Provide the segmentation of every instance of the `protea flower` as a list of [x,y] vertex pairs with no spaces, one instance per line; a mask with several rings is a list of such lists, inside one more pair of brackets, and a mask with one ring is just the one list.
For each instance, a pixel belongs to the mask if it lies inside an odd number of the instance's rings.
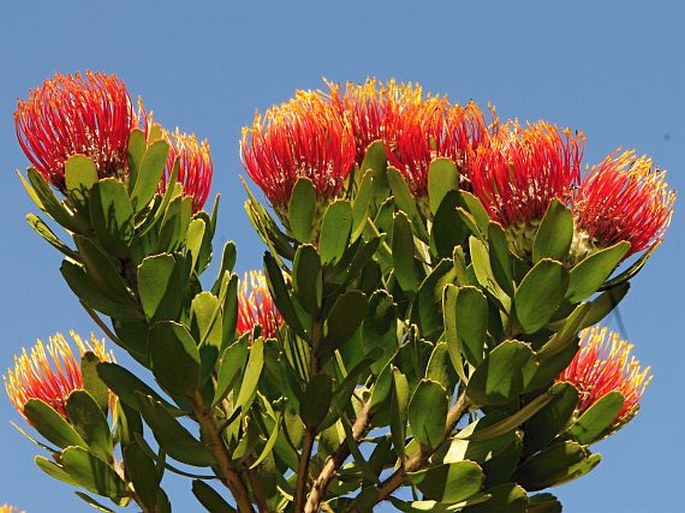
[[639,410],[639,403],[645,389],[651,380],[650,367],[641,369],[640,364],[631,353],[633,346],[605,327],[594,327],[581,333],[580,349],[569,366],[561,374],[557,380],[569,382],[579,390],[579,402],[576,410],[579,416],[609,392],[620,392],[624,398],[624,404],[609,428],[614,431],[632,419]]
[[183,194],[192,198],[194,212],[201,211],[208,197],[213,177],[213,165],[210,152],[209,145],[206,139],[199,143],[194,134],[190,135],[182,133],[177,129],[173,134],[165,131],[162,136],[169,142],[169,151],[166,168],[158,189],[161,194],[165,191],[176,159],[179,158],[179,171],[177,180],[183,185]]
[[[20,355],[16,355],[14,361],[14,370],[8,370],[7,376],[3,376],[6,391],[10,400],[18,412],[25,418],[24,407],[29,399],[40,399],[54,408],[57,412],[66,417],[66,399],[72,391],[83,387],[83,379],[79,361],[74,354],[70,345],[62,334],[58,333],[50,338],[46,346],[39,339],[28,353],[25,348]],[[105,350],[104,341],[97,340],[93,335],[90,342],[84,342],[79,335],[72,331],[70,334],[75,343],[80,356],[89,351],[94,352],[101,361],[113,361],[113,355]]]
[[580,257],[596,248],[608,247],[621,241],[627,241],[631,244],[629,255],[649,248],[662,238],[669,225],[673,210],[676,193],[669,189],[665,181],[665,172],[653,169],[652,159],[645,156],[638,157],[634,151],[626,151],[620,154],[616,153],[609,156],[600,164],[594,167],[582,183],[573,200],[573,209],[575,216],[577,232],[574,248]]
[[493,218],[506,229],[512,245],[521,256],[529,255],[536,228],[554,198],[568,204],[572,192],[580,183],[580,169],[585,139],[582,133],[562,130],[544,121],[539,121],[524,128],[515,122],[504,125],[488,143],[480,146],[469,166],[468,173],[472,183],[473,190]]
[[341,191],[354,163],[355,155],[355,143],[349,121],[341,115],[338,108],[320,92],[297,91],[295,98],[279,106],[272,107],[262,116],[257,112],[252,128],[243,128],[241,144],[241,160],[249,176],[261,189],[279,214],[284,220],[291,194],[297,178],[306,177],[313,182],[319,200],[324,201],[332,199]]
[[239,287],[238,296],[238,308],[237,331],[240,335],[253,330],[256,325],[260,325],[263,338],[271,338],[275,337],[283,320],[275,305],[269,290],[264,273],[260,271],[250,271],[244,275]]
[[138,124],[129,94],[123,82],[116,75],[88,72],[84,76],[79,74],[67,75],[56,74],[54,78],[45,81],[42,86],[31,91],[28,101],[19,100],[14,116],[17,136],[24,153],[36,169],[53,185],[61,191],[65,189],[64,167],[67,159],[74,154],[84,154],[95,162],[100,177],[120,175],[127,167],[127,152],[130,133]]
[[351,82],[346,83],[344,93],[340,94],[340,88],[335,84],[328,82],[332,100],[341,110],[341,114],[350,120],[356,145],[356,163],[361,166],[368,146],[373,142],[377,140],[389,141],[393,139],[390,126],[395,123],[391,120],[407,107],[422,103],[423,93],[421,86],[410,83],[397,83],[394,79],[384,83],[374,78],[369,78],[362,84]]
[[12,506],[6,503],[4,505],[0,505],[0,513],[19,513],[19,511],[17,507],[16,506]]

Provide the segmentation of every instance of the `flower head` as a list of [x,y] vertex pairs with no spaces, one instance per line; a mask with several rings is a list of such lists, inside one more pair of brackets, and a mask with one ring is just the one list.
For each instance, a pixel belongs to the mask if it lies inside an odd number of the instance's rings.
[[192,198],[194,212],[200,211],[206,202],[211,186],[213,174],[213,165],[210,152],[209,145],[206,139],[199,143],[194,134],[190,135],[182,133],[177,129],[174,133],[163,131],[163,136],[169,143],[169,152],[166,167],[158,189],[161,194],[166,190],[168,181],[172,173],[175,160],[179,158],[179,169],[177,181],[183,185],[183,194]]
[[543,217],[551,201],[556,198],[565,203],[569,200],[572,191],[580,181],[580,166],[585,138],[581,133],[572,134],[568,129],[562,131],[553,125],[540,121],[524,128],[515,122],[503,126],[488,144],[480,145],[469,167],[469,175],[475,193],[495,220],[505,227],[535,223]]
[[580,349],[569,366],[561,374],[556,380],[569,382],[577,388],[579,393],[578,414],[581,414],[610,392],[620,392],[624,398],[624,404],[616,416],[611,426],[614,431],[632,419],[639,409],[639,402],[651,378],[649,367],[641,369],[639,362],[630,354],[633,346],[620,338],[617,333],[609,331],[605,328],[594,327],[581,333]]
[[45,81],[42,86],[31,91],[28,101],[19,100],[14,114],[16,131],[19,142],[28,159],[47,181],[63,192],[65,187],[64,168],[66,160],[74,154],[82,154],[92,159],[96,165],[100,177],[116,175],[127,168],[127,152],[130,132],[138,123],[129,94],[123,82],[116,75],[88,72],[83,76],[79,74],[69,75],[56,74],[54,78]]
[[269,290],[264,273],[260,271],[251,271],[245,274],[238,291],[238,309],[237,330],[240,335],[252,331],[257,324],[261,326],[263,338],[271,338],[275,337],[283,320],[275,305]]
[[[6,391],[10,400],[21,415],[25,417],[23,408],[30,399],[40,399],[54,408],[57,412],[66,418],[66,399],[71,392],[84,386],[80,364],[65,337],[59,333],[49,338],[47,345],[38,340],[28,353],[25,348],[20,355],[16,355],[14,361],[14,370],[8,370],[7,376],[3,376]],[[89,351],[94,352],[101,361],[113,361],[113,354],[105,352],[104,341],[97,340],[93,335],[90,342],[85,342],[73,330],[70,334],[76,345],[80,356]]]
[[262,190],[277,211],[285,213],[295,182],[305,176],[313,182],[318,198],[325,200],[335,197],[341,190],[354,164],[355,152],[355,143],[349,121],[341,115],[338,108],[320,92],[297,91],[295,98],[279,106],[272,107],[262,116],[257,112],[252,128],[243,128],[241,144],[241,158],[248,175]]
[[5,503],[4,505],[0,505],[0,513],[19,513],[19,511],[17,507],[9,505],[10,504]]
[[624,240],[631,243],[629,255],[649,248],[662,238],[669,225],[673,210],[676,195],[674,191],[669,189],[665,181],[665,172],[653,169],[652,160],[644,156],[638,157],[634,151],[627,151],[620,154],[612,154],[599,165],[594,167],[581,185],[573,200],[573,207],[577,228],[588,235],[590,244],[607,247]]

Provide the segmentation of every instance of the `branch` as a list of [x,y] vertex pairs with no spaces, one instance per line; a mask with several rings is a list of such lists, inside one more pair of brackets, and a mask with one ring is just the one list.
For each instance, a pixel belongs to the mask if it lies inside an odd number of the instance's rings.
[[207,444],[218,463],[219,470],[224,478],[226,484],[235,498],[238,508],[241,513],[254,513],[247,488],[243,482],[239,473],[231,464],[231,459],[215,420],[208,408],[200,391],[196,391],[192,398],[195,415],[206,438]]
[[[321,471],[314,481],[304,509],[305,513],[317,513],[321,507],[321,503],[325,498],[328,486],[340,467],[350,454],[350,449],[348,444],[343,442],[335,453],[327,457]],[[352,427],[353,440],[357,442],[365,435],[369,427],[370,415],[370,406],[371,402],[369,399],[362,407],[356,420]]]

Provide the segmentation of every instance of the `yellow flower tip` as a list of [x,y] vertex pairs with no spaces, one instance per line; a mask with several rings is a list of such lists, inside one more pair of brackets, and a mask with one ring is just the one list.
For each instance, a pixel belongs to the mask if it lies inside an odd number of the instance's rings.
[[23,511],[20,512],[16,506],[9,505],[8,503],[3,504],[5,505],[0,505],[0,513],[26,513]]
[[262,334],[266,339],[275,337],[282,322],[282,318],[276,307],[269,290],[265,275],[262,271],[254,270],[245,273],[240,283],[238,293],[238,309],[237,330],[240,335],[252,331],[256,325],[261,325]]
[[3,380],[8,397],[18,412],[25,418],[24,409],[27,402],[32,399],[39,399],[50,405],[61,415],[66,416],[65,400],[73,390],[82,388],[83,380],[79,359],[87,352],[93,352],[100,361],[114,361],[114,354],[106,351],[104,340],[98,340],[92,333],[90,341],[85,341],[72,330],[70,334],[79,353],[78,359],[64,336],[60,332],[50,337],[46,345],[39,339],[29,352],[24,348],[20,354],[14,356],[14,369],[9,369]]

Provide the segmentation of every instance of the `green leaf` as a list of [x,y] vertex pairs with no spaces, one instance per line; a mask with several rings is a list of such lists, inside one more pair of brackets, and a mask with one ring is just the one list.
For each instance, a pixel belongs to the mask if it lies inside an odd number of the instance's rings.
[[116,502],[127,495],[128,491],[125,483],[111,466],[105,462],[81,447],[69,447],[61,454],[61,462],[64,469],[80,486],[93,493],[110,498]]
[[502,309],[508,311],[511,301],[499,285],[495,276],[491,265],[488,247],[478,238],[471,236],[469,239],[469,250],[474,274],[479,284],[497,299]]
[[486,297],[478,288],[470,286],[460,287],[448,284],[445,294],[445,336],[452,355],[452,360],[455,364],[461,361],[453,351],[457,351],[465,356],[467,361],[477,367],[483,360],[483,352],[487,336],[488,312],[488,305]]
[[513,339],[502,343],[493,350],[476,369],[471,377],[467,389],[467,393],[474,403],[480,405],[503,405],[512,401],[525,391],[532,381],[538,369],[538,365],[534,353],[527,344]]
[[594,443],[601,439],[610,428],[620,412],[624,404],[625,400],[624,396],[618,391],[612,391],[603,396],[583,413],[577,421],[570,426],[566,433],[571,438],[580,444],[587,445]]
[[451,257],[455,246],[462,244],[466,239],[469,233],[469,229],[464,223],[462,219],[457,213],[456,209],[460,202],[459,191],[453,190],[447,192],[434,216],[433,222],[431,228],[431,239],[434,250],[440,258],[447,258]]
[[282,316],[288,326],[298,335],[308,340],[308,336],[303,328],[298,316],[294,308],[288,288],[285,283],[282,272],[273,256],[268,251],[264,255],[264,265],[269,289],[279,312]]
[[200,382],[200,357],[198,349],[192,336],[184,325],[171,321],[165,321],[153,325],[148,335],[148,348],[153,372],[160,385],[175,393],[182,394],[189,394],[198,389]]
[[141,500],[151,511],[155,511],[158,495],[160,480],[160,474],[153,460],[148,456],[146,452],[139,443],[135,442],[127,445],[123,450],[124,462],[126,473],[133,485],[137,495]]
[[503,228],[498,224],[494,222],[490,222],[488,226],[488,233],[489,243],[488,247],[489,253],[489,257],[493,275],[497,283],[507,295],[514,296],[514,281],[512,267],[512,260],[509,251],[509,245]]
[[298,241],[304,243],[310,242],[312,237],[313,225],[317,209],[317,203],[316,190],[311,180],[302,176],[296,182],[293,188],[289,202],[288,211],[288,219],[292,236]]
[[129,187],[132,189],[137,179],[140,167],[147,145],[144,133],[139,129],[133,129],[129,137],[128,153],[129,173]]
[[352,212],[352,227],[351,242],[355,242],[362,234],[366,225],[369,211],[369,207],[372,200],[374,180],[372,170],[367,170],[363,177],[353,201]]
[[[119,399],[125,405],[137,411],[139,410],[139,402],[136,393],[139,392],[151,397],[160,402],[164,402],[160,396],[152,389],[128,370],[115,363],[105,362],[101,362],[96,367],[98,375],[107,386]],[[165,403],[166,408],[173,408],[170,404]]]
[[447,390],[451,390],[454,383],[454,374],[451,368],[450,359],[446,342],[438,342],[435,346],[428,362],[425,374],[425,378],[439,383]]
[[423,221],[419,213],[416,200],[411,193],[404,179],[399,171],[392,167],[388,167],[387,172],[388,180],[390,184],[397,207],[403,212],[411,222],[413,228],[417,237],[424,242],[428,242],[429,238]]
[[529,491],[539,490],[565,483],[586,474],[600,462],[601,458],[599,454],[591,455],[582,445],[568,441],[556,444],[532,456],[522,463],[515,472],[512,479]]
[[542,493],[534,495],[529,498],[529,503],[525,513],[562,513],[562,506],[558,499],[553,495],[549,493]]
[[194,466],[203,467],[215,465],[216,461],[206,446],[196,439],[177,421],[172,416],[163,404],[139,392],[138,395],[140,412],[152,431],[160,447],[171,457],[180,462]]
[[321,257],[322,265],[334,264],[341,259],[349,243],[352,226],[352,209],[349,202],[342,200],[338,200],[331,203],[326,210],[323,216],[321,228],[321,232],[319,236],[319,250]]
[[405,452],[406,426],[407,424],[407,412],[409,400],[409,389],[408,382],[405,375],[399,369],[391,367],[391,393],[390,416],[390,426],[391,438],[397,455],[403,459]]
[[623,241],[615,245],[592,254],[580,262],[571,269],[570,273],[568,289],[566,292],[566,298],[572,303],[577,303],[587,298],[598,290],[615,269],[625,256],[630,248],[630,243]]
[[299,413],[303,422],[309,429],[313,429],[320,425],[326,416],[331,405],[333,386],[333,382],[331,378],[325,374],[320,373],[313,376],[311,380],[307,385],[299,407]]
[[98,180],[98,176],[97,169],[93,161],[85,155],[75,154],[68,158],[65,164],[65,182],[67,193],[79,203],[83,204],[87,202],[89,191]]
[[621,301],[626,295],[630,287],[630,283],[624,283],[610,289],[600,295],[594,300],[589,303],[590,305],[583,319],[580,330],[595,325],[605,318]]
[[434,340],[443,332],[443,317],[441,309],[442,295],[445,285],[454,282],[456,278],[452,259],[444,259],[434,266],[432,271],[422,282],[414,299],[411,309],[411,321],[419,326],[419,330],[424,338]]
[[552,389],[554,396],[551,402],[527,421],[524,431],[524,445],[528,452],[532,453],[547,446],[557,435],[564,431],[574,413],[576,407],[578,403],[578,391],[569,383],[561,382],[555,384]]
[[397,212],[394,217],[392,243],[392,253],[395,276],[403,291],[408,294],[414,294],[417,292],[422,279],[419,273],[415,259],[415,250],[414,239],[410,223],[406,215],[402,212]]
[[236,513],[236,510],[227,503],[214,489],[204,482],[199,480],[194,480],[192,486],[193,494],[209,513]]
[[569,281],[568,273],[561,263],[548,259],[542,259],[526,274],[515,294],[514,301],[517,318],[525,333],[533,333],[544,327],[551,318],[564,297]]
[[90,198],[90,215],[92,224],[98,240],[107,251],[122,258],[127,256],[134,234],[133,210],[124,184],[115,178],[107,178],[98,182],[93,186]]
[[436,449],[444,440],[446,419],[448,411],[448,399],[445,389],[438,383],[431,380],[424,379],[419,382],[412,396],[408,408],[408,419],[411,426],[413,435],[418,442],[429,449]]
[[573,215],[569,209],[561,202],[555,198],[550,203],[536,233],[533,245],[533,250],[532,254],[534,264],[545,258],[549,258],[557,260],[563,260],[567,257],[573,239],[574,229]]
[[203,242],[207,237],[206,231],[207,227],[205,220],[199,217],[195,217],[190,223],[187,230],[185,243],[188,251],[191,255],[192,267],[197,268],[198,259],[203,249]]
[[434,500],[448,504],[462,501],[479,492],[484,482],[485,476],[482,470],[476,463],[469,461],[463,461],[452,463],[447,463],[415,472],[408,472],[408,479],[424,494],[424,498]]
[[237,341],[226,349],[220,359],[217,374],[217,381],[213,406],[215,406],[228,395],[231,390],[235,389],[247,360],[248,354],[247,341],[247,337]]
[[264,364],[264,343],[262,338],[257,338],[251,345],[242,383],[235,404],[236,408],[241,407],[243,412],[247,411],[254,400]]
[[83,381],[83,387],[92,397],[96,402],[101,410],[106,414],[109,406],[109,390],[106,384],[100,378],[97,373],[97,366],[100,362],[99,358],[91,351],[87,351],[82,355],[80,364]]
[[519,486],[513,483],[505,483],[486,490],[485,491],[490,497],[488,500],[481,503],[468,506],[461,511],[461,513],[526,513],[527,497],[526,490]]
[[[105,513],[116,513],[112,509],[104,505],[97,501],[93,498],[85,493],[80,491],[76,491],[75,494],[90,506],[100,512]],[[127,501],[129,499],[123,499],[123,501]]]
[[[394,350],[397,344],[397,309],[391,296],[384,289],[379,289],[371,296],[365,318],[362,327],[362,342],[365,353],[369,353],[376,348],[381,348],[385,350],[386,354]],[[383,367],[385,362],[377,360],[374,366],[379,371]]]
[[56,410],[46,403],[39,399],[29,399],[24,406],[24,414],[35,429],[47,440],[61,448],[72,446],[88,447],[86,443],[78,433]]
[[320,348],[326,358],[336,349],[346,342],[350,340],[362,323],[366,314],[368,303],[367,296],[362,292],[358,290],[352,290],[345,293],[338,298],[327,317],[324,327],[325,338]]
[[491,219],[489,214],[478,198],[473,194],[467,191],[462,190],[460,193],[462,199],[468,210],[475,220],[481,232],[487,233]]
[[112,457],[113,447],[113,443],[110,429],[103,411],[92,396],[87,391],[77,389],[70,393],[66,402],[66,407],[69,419],[75,429],[88,445],[94,454],[106,461]]
[[151,321],[173,320],[177,318],[180,310],[183,298],[183,288],[178,286],[182,280],[180,271],[173,256],[168,253],[146,257],[138,267],[138,287],[141,303],[146,316]]
[[303,244],[297,249],[293,263],[293,286],[295,295],[301,304],[310,316],[314,316],[320,308],[322,300],[323,280],[321,270],[321,260],[315,248],[309,244]]
[[65,243],[49,228],[45,222],[33,213],[26,214],[26,221],[33,230],[47,242],[66,256],[76,261],[79,261],[79,255]]
[[41,470],[51,477],[67,484],[74,486],[79,486],[79,483],[71,476],[59,465],[42,456],[34,456],[34,462],[39,468]]
[[30,196],[41,210],[42,210],[63,227],[73,233],[83,233],[87,232],[89,228],[82,218],[74,215],[74,213],[66,208],[65,204],[57,199],[52,189],[45,179],[38,171],[33,168],[29,168],[27,173],[28,175],[28,183],[19,172],[20,178]]
[[435,214],[443,200],[449,191],[458,190],[458,184],[459,174],[455,163],[451,159],[445,158],[438,158],[430,162],[428,174],[428,194],[431,213]]
[[390,189],[387,176],[387,156],[385,150],[385,143],[381,140],[375,140],[367,148],[364,158],[360,167],[361,172],[372,171],[373,181],[374,201],[378,203],[382,202],[388,197]]
[[663,238],[652,245],[652,247],[644,253],[627,269],[615,277],[607,281],[601,286],[599,290],[608,290],[624,283],[633,278],[644,266],[661,244]]
[[156,192],[166,165],[169,150],[169,146],[167,142],[163,140],[158,140],[151,143],[147,148],[140,164],[140,170],[136,179],[131,195],[131,201],[134,211],[141,212],[148,204]]

